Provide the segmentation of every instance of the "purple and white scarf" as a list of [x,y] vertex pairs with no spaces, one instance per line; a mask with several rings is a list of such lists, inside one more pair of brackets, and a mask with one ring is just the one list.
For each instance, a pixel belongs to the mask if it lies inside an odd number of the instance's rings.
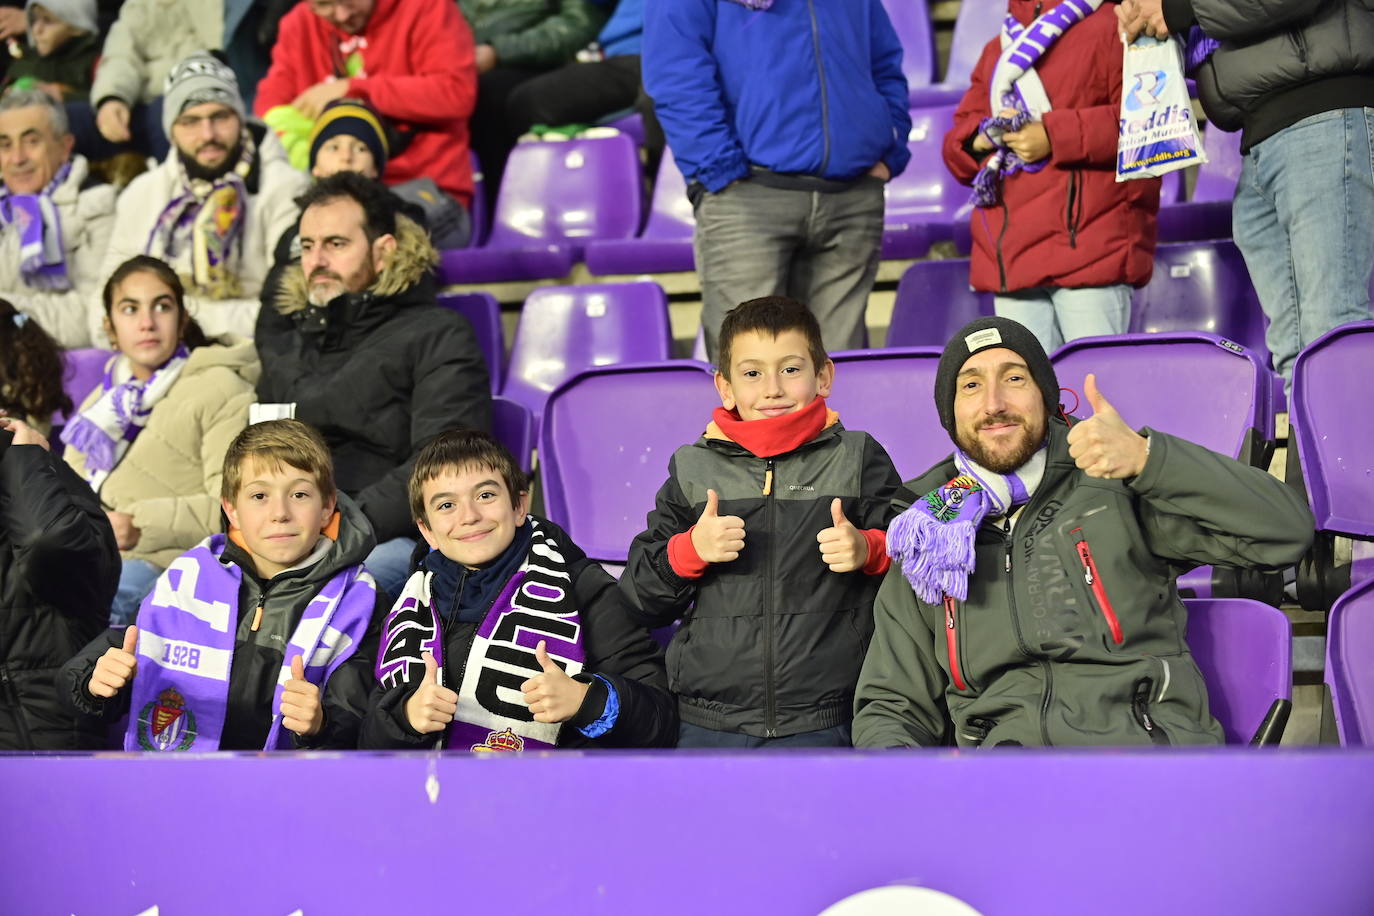
[[0,183],[0,224],[14,229],[19,234],[20,271],[23,282],[31,289],[50,291],[69,291],[72,287],[65,260],[65,251],[59,210],[52,198],[53,194],[69,177],[73,163],[68,159],[43,190],[36,194],[12,194]]
[[95,491],[99,492],[105,480],[146,425],[156,404],[167,394],[187,362],[190,352],[182,343],[169,359],[144,382],[133,377],[131,363],[127,356],[117,354],[108,364],[102,379],[99,397],[77,415],[62,434],[66,443],[84,455],[85,478]]
[[[572,594],[572,581],[566,560],[549,535],[533,517],[526,518],[533,529],[528,553],[480,624],[469,653],[459,694],[457,715],[444,734],[445,748],[481,752],[547,749],[555,746],[561,724],[535,722],[519,688],[523,682],[543,672],[534,654],[538,641],[545,640],[547,654],[571,676],[580,672],[586,663],[581,622]],[[444,640],[440,620],[431,598],[432,573],[422,570],[412,575],[385,623],[376,670],[377,678],[385,688],[420,682],[425,672],[422,652],[431,652],[442,676]]]
[[207,296],[216,300],[240,296],[238,261],[241,251],[249,194],[246,183],[256,156],[256,147],[246,126],[241,132],[239,160],[232,169],[212,181],[190,177],[179,155],[176,160],[182,193],[167,204],[158,216],[144,249],[145,253],[172,263],[185,250],[190,249],[191,273],[183,278],[188,292]]
[[[1026,164],[1005,145],[1003,138],[1006,133],[1018,131],[1051,109],[1050,101],[1033,67],[1063,33],[1095,11],[1103,0],[1064,0],[1023,28],[1011,14],[1004,18],[1001,35],[1002,53],[994,67],[990,81],[989,100],[991,116],[983,120],[979,129],[996,147],[985,159],[973,182],[975,206],[989,207],[997,204],[999,184],[1002,178],[1018,171],[1037,172],[1047,164],[1048,159]],[[1003,118],[998,113],[1007,108],[1016,110],[1015,116]]]
[[919,599],[934,605],[948,595],[963,601],[967,598],[968,578],[974,570],[976,533],[985,518],[1003,516],[1027,502],[1042,479],[1047,455],[1043,445],[1028,461],[1011,474],[1003,475],[988,471],[957,448],[953,456],[960,475],[922,497],[892,521],[887,533],[888,556],[898,563]]
[[[158,579],[152,593],[143,601],[138,614],[138,675],[134,679],[124,750],[173,751],[217,751],[227,710],[230,673],[236,642],[239,590],[243,572],[237,564],[222,560],[226,537],[217,533],[174,560]],[[302,655],[306,680],[322,688],[332,673],[358,649],[375,608],[376,586],[372,576],[359,564],[340,569],[308,604],[287,645],[272,701],[273,720],[263,750],[290,749],[293,743],[279,712],[284,685],[292,676],[291,662]]]

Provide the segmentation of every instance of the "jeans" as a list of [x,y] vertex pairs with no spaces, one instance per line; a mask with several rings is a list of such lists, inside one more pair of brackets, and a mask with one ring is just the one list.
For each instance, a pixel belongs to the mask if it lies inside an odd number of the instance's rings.
[[120,576],[115,597],[112,604],[109,622],[111,626],[127,626],[134,621],[142,601],[152,590],[157,579],[163,570],[159,567],[140,559],[123,559]]
[[401,592],[411,572],[410,558],[418,542],[413,538],[399,537],[378,544],[366,558],[364,565],[377,581],[378,587],[394,600]]
[[679,727],[678,748],[806,748],[851,747],[851,727],[848,723],[821,730],[796,734],[777,738],[761,738],[740,733],[717,731],[682,722]]
[[1275,369],[1290,384],[1297,354],[1324,333],[1339,325],[1370,318],[1370,284],[1374,263],[1374,108],[1332,110],[1304,119],[1252,147],[1243,159],[1233,210],[1233,237],[1243,255],[1262,307],[1270,322],[1265,336]]
[[1126,284],[1116,284],[1111,286],[1078,288],[1040,287],[997,294],[994,299],[996,316],[1012,319],[1022,324],[1036,336],[1048,356],[1064,343],[1082,337],[1124,334],[1129,326],[1132,288]]
[[716,193],[705,193],[695,206],[694,251],[703,299],[702,320],[709,359],[716,360],[720,325],[726,313],[741,303],[762,296],[785,295],[807,304],[819,322],[825,348],[830,352],[863,347],[867,301],[877,272],[883,229],[884,201],[883,181],[865,178],[847,190],[831,193],[771,188],[750,180],[737,182]]

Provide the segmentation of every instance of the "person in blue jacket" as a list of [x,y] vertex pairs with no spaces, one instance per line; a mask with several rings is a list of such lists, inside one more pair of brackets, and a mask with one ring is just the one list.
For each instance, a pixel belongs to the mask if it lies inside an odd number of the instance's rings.
[[901,173],[910,158],[906,139],[911,126],[901,46],[880,0],[645,0],[642,66],[644,84],[677,163],[688,182],[696,218],[695,257],[702,288],[703,322],[708,352],[715,359],[719,326],[726,312],[742,301],[781,294],[810,304],[819,321],[828,352],[862,346],[866,302],[876,274],[883,228],[884,182]]

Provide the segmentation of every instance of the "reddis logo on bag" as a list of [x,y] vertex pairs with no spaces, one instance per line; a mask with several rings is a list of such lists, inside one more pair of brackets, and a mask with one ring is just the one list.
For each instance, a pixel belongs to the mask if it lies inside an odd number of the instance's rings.
[[1165,89],[1167,81],[1167,74],[1160,70],[1150,70],[1135,74],[1135,82],[1124,100],[1124,104],[1127,109],[1132,111],[1147,107],[1152,107],[1160,104],[1160,97]]

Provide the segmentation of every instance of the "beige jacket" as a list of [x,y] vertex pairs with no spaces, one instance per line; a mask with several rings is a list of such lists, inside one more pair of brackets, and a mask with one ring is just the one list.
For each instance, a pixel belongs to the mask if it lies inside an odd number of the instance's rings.
[[225,6],[221,0],[125,0],[103,46],[90,97],[92,108],[108,97],[119,98],[131,106],[163,96],[166,75],[176,63],[198,50],[222,48]]
[[[241,341],[226,345],[212,345],[193,350],[179,377],[153,409],[149,421],[105,481],[99,496],[107,509],[130,514],[141,535],[135,549],[123,553],[124,559],[140,559],[161,567],[209,535],[221,530],[220,489],[224,456],[232,440],[245,427],[260,367],[252,341]],[[68,445],[63,457],[78,473],[84,474],[84,455]],[[82,410],[99,396],[99,387],[82,403]]]

